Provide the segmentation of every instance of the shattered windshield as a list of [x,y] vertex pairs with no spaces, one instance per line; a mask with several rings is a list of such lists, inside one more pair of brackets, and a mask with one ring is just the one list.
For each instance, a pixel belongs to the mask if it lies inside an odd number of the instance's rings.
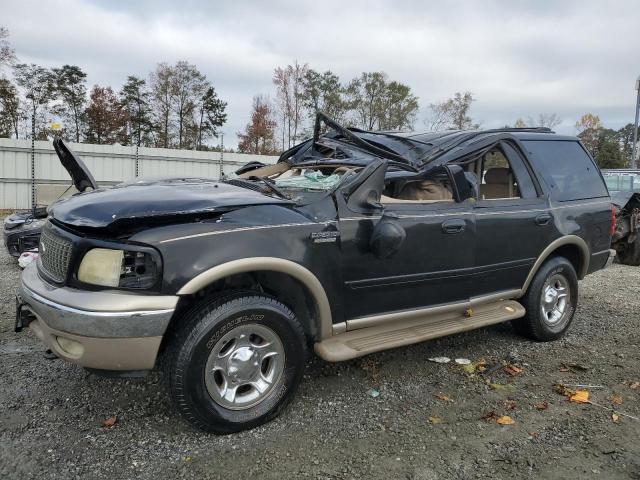
[[337,174],[325,175],[321,172],[307,169],[302,174],[298,171],[296,175],[282,176],[274,180],[277,187],[282,188],[308,189],[311,190],[328,190],[334,187],[340,182],[341,176]]

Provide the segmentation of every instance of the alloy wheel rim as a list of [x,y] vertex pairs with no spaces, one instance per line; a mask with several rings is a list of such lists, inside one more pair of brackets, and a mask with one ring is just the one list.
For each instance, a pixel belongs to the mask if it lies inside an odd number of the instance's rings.
[[243,410],[255,406],[266,398],[278,382],[284,370],[285,358],[284,348],[278,335],[271,329],[263,325],[255,324],[248,324],[233,328],[217,341],[210,353],[205,366],[205,382],[207,390],[212,399],[221,406],[233,410]]
[[569,283],[565,276],[557,273],[548,278],[543,287],[542,291],[541,306],[541,311],[543,320],[548,326],[556,327],[565,322],[570,310],[570,294]]

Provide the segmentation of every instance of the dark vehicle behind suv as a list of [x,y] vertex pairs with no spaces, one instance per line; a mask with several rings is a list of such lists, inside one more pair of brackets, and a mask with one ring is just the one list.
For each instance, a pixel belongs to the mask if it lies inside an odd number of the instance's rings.
[[172,400],[187,420],[204,430],[225,433],[253,427],[274,418],[291,399],[302,376],[310,346],[326,361],[342,361],[383,350],[510,320],[517,331],[537,341],[557,340],[570,326],[578,297],[578,280],[610,264],[615,253],[609,248],[614,221],[610,197],[599,170],[576,137],[556,135],[545,129],[510,129],[424,133],[369,132],[345,128],[320,113],[313,138],[283,153],[275,165],[249,164],[235,178],[221,181],[191,178],[133,182],[109,189],[80,194],[52,205],[41,238],[39,261],[23,271],[16,328],[28,327],[58,356],[86,367],[126,372],[153,369],[159,359]]
[[605,181],[611,194],[612,200],[616,210],[616,228],[612,240],[612,246],[616,249],[618,259],[621,263],[640,267],[640,170],[626,169],[618,169],[616,170],[603,170]]

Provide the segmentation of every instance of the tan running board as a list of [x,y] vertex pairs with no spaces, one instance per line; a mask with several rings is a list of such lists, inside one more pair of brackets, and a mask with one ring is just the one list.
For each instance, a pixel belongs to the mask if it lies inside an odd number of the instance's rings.
[[355,358],[375,352],[416,343],[523,317],[525,313],[524,307],[514,300],[501,300],[496,302],[486,304],[475,307],[470,311],[456,311],[452,312],[426,315],[418,318],[414,317],[408,320],[396,320],[380,326],[364,328],[350,331],[336,335],[315,344],[315,351],[324,360],[333,362],[342,361]]

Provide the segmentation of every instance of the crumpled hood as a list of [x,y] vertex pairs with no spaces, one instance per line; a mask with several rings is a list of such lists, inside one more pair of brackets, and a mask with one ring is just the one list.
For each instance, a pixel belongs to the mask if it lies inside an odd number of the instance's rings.
[[100,189],[59,200],[49,207],[49,213],[55,220],[74,227],[97,229],[125,230],[146,225],[167,223],[199,217],[211,216],[243,206],[269,204],[286,204],[291,202],[266,195],[256,191],[207,179],[193,178],[177,178],[175,179],[149,180],[142,179],[118,185],[111,189]]

